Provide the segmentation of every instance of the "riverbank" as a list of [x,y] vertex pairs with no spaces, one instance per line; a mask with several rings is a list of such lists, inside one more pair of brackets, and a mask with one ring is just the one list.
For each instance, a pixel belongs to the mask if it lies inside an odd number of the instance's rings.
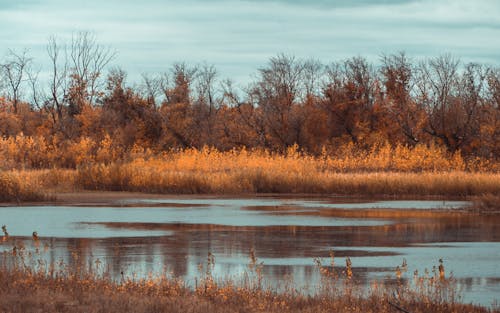
[[[181,208],[205,207],[213,202],[230,201],[235,199],[248,200],[250,204],[259,201],[272,201],[276,199],[288,199],[292,205],[268,206],[264,205],[243,207],[244,210],[260,212],[271,212],[285,217],[289,215],[309,217],[324,217],[368,219],[421,218],[451,218],[481,216],[500,216],[500,196],[488,195],[481,197],[474,197],[468,201],[454,201],[458,199],[444,199],[440,197],[434,197],[408,198],[400,197],[396,199],[392,197],[380,198],[306,194],[280,194],[226,195],[167,195],[130,192],[90,191],[53,193],[50,200],[25,202],[0,202],[0,207],[37,206],[93,207],[99,207],[140,208],[144,209],[160,207]],[[301,211],[301,206],[293,201],[319,201],[320,210]],[[132,229],[142,229],[144,225],[131,223],[126,223],[126,227]],[[101,223],[107,228],[121,228],[120,223]],[[159,225],[147,225],[146,229],[165,230]],[[323,203],[332,203],[331,207],[325,207]],[[421,202],[428,203],[423,206]]]
[[[500,214],[500,193],[486,193],[477,195],[473,193],[466,196],[454,194],[450,194],[402,193],[387,194],[361,193],[356,194],[339,192],[333,193],[252,193],[245,192],[235,193],[228,193],[170,194],[130,191],[106,191],[78,189],[70,185],[64,185],[63,189],[42,184],[33,184],[33,177],[45,177],[47,173],[36,173],[30,172],[28,179],[22,180],[15,174],[10,175],[19,181],[8,188],[0,188],[4,190],[0,195],[0,206],[35,205],[104,206],[120,206],[135,205],[142,200],[165,200],[165,202],[159,201],[158,205],[164,203],[175,204],[176,199],[234,198],[277,197],[304,198],[329,198],[336,202],[349,201],[351,199],[372,201],[383,200],[465,200],[471,204],[460,209],[446,210],[401,210],[395,209],[359,210],[338,210],[328,213],[333,216],[342,217],[363,217],[430,216],[456,214]],[[146,207],[156,205],[141,203],[140,205]],[[384,173],[389,178],[391,173]],[[12,186],[20,188],[16,190]],[[40,186],[35,189],[33,186]]]
[[288,194],[319,194],[393,198],[426,197],[434,197],[466,199],[486,195],[500,195],[500,173],[440,172],[406,173],[394,172],[343,173],[304,170],[296,173],[284,170],[272,169],[267,170],[255,169],[251,170],[238,168],[212,172],[160,170],[152,166],[139,167],[133,164],[110,166],[97,165],[88,169],[72,170],[48,170],[14,171],[0,173],[0,202],[54,201],[55,195],[69,192],[100,191],[122,191],[153,194],[194,194],[217,195]]
[[224,152],[209,148],[174,151],[157,154],[145,151],[132,153],[123,161],[99,161],[83,159],[74,170],[56,167],[48,169],[27,169],[23,167],[0,171],[0,202],[54,201],[57,194],[71,192],[96,191],[120,191],[159,194],[247,195],[260,194],[313,194],[367,197],[418,198],[427,197],[456,198],[469,200],[473,197],[488,195],[500,195],[500,172],[498,163],[486,160],[465,160],[458,154],[451,154],[436,146],[394,147],[386,145],[367,151],[351,146],[342,147],[337,153],[314,156],[305,154],[293,147],[283,154],[272,153],[265,150],[248,151],[244,149]]

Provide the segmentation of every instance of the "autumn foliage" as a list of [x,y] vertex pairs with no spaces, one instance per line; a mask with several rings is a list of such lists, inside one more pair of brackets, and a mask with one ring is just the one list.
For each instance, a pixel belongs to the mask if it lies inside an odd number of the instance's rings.
[[[274,56],[257,73],[253,82],[244,87],[236,87],[232,81],[221,79],[214,67],[206,64],[193,66],[182,63],[175,63],[169,71],[155,75],[144,75],[141,83],[127,84],[125,71],[114,69],[105,74],[106,65],[115,56],[112,51],[98,44],[92,34],[82,33],[75,36],[67,47],[51,38],[47,49],[52,67],[48,80],[39,79],[33,69],[34,60],[25,53],[10,52],[1,63],[0,93],[0,170],[42,170],[54,172],[58,169],[76,170],[70,179],[73,187],[148,190],[138,179],[159,180],[148,191],[183,192],[329,192],[336,191],[331,177],[347,173],[395,172],[406,175],[425,172],[496,173],[500,170],[500,70],[488,66],[462,63],[448,55],[417,62],[413,61],[403,53],[382,57],[376,67],[360,56],[326,65],[314,60],[303,60],[285,55]],[[476,194],[472,187],[463,187],[455,194]]]

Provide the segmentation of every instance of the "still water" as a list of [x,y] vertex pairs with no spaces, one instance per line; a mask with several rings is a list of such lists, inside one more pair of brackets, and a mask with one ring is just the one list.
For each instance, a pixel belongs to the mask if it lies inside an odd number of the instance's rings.
[[[422,273],[438,265],[438,260],[443,259],[447,277],[452,271],[462,291],[463,302],[473,302],[488,306],[500,299],[500,218],[496,216],[481,216],[453,214],[468,203],[457,201],[369,201],[340,198],[281,198],[277,197],[231,198],[198,198],[192,199],[175,197],[160,199],[129,199],[117,201],[105,206],[34,206],[0,207],[0,224],[6,225],[12,240],[25,243],[28,248],[32,245],[31,233],[37,231],[44,246],[48,261],[74,263],[74,254],[79,254],[78,262],[91,263],[98,260],[117,278],[122,272],[139,277],[166,271],[192,284],[200,276],[199,265],[205,263],[209,252],[215,256],[214,274],[220,278],[239,278],[248,268],[250,249],[254,250],[259,262],[263,262],[263,275],[269,285],[277,286],[283,281],[293,281],[296,287],[307,292],[320,280],[313,258],[324,258],[324,264],[329,264],[329,253],[333,249],[340,271],[345,263],[345,258],[350,257],[356,282],[367,285],[376,280],[395,279],[395,268],[405,260],[408,265],[407,277],[411,278],[415,269]],[[405,212],[442,212],[446,214],[405,214]],[[0,251],[10,249],[12,243],[0,243]],[[388,210],[393,214],[365,214]]]

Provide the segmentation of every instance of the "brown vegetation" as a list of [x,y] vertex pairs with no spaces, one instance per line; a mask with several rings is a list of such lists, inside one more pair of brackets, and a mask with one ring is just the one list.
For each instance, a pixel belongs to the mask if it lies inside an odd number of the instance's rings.
[[4,172],[0,171],[0,202],[10,202],[33,201],[39,201],[48,200],[49,198],[45,191],[41,190],[40,189],[39,185],[33,183],[25,180],[26,176],[19,173],[11,172]]
[[[284,153],[274,153],[264,150],[248,151],[244,149],[225,152],[210,148],[165,152],[161,154],[137,150],[130,154],[127,161],[106,163],[92,161],[79,164],[78,169],[19,170],[2,174],[22,183],[23,188],[9,189],[10,200],[16,200],[15,191],[34,194],[88,190],[126,191],[171,194],[230,194],[267,193],[305,193],[378,196],[433,196],[466,198],[486,194],[500,194],[500,174],[488,167],[491,171],[485,170],[485,165],[479,162],[468,163],[456,154],[451,155],[438,147],[393,148],[386,144],[366,152],[348,144],[334,155],[325,154],[318,156],[309,155],[298,151],[296,146],[289,149]],[[82,154],[82,159],[92,159],[92,155]],[[19,200],[31,199],[19,193]],[[467,167],[481,169],[474,171],[466,171]],[[9,196],[4,196],[4,201],[9,200]]]
[[259,70],[256,80],[244,90],[235,90],[230,80],[220,80],[213,65],[191,66],[182,63],[174,64],[169,72],[154,76],[144,76],[143,83],[133,88],[126,83],[126,73],[114,69],[105,78],[104,69],[115,53],[97,43],[93,35],[81,32],[66,46],[51,38],[47,49],[52,66],[49,81],[40,81],[32,70],[34,61],[25,53],[10,52],[0,64],[0,164],[3,190],[0,201],[36,200],[41,192],[82,190],[122,190],[164,193],[252,193],[257,192],[314,193],[466,196],[499,193],[500,149],[499,121],[500,78],[498,69],[471,64],[463,64],[449,56],[437,57],[415,65],[404,53],[382,57],[380,71],[361,57],[353,58],[327,65],[283,55],[271,58],[266,66]]
[[165,273],[140,279],[123,276],[117,279],[110,276],[98,259],[90,266],[78,266],[79,261],[72,265],[62,263],[52,264],[31,259],[40,252],[29,252],[21,246],[14,246],[13,250],[2,253],[3,262],[0,268],[0,310],[7,313],[48,311],[53,312],[231,312],[392,312],[396,306],[415,313],[424,312],[466,312],[477,313],[498,312],[498,310],[477,306],[462,304],[457,301],[459,295],[453,278],[446,278],[442,262],[438,270],[422,275],[415,274],[412,279],[403,279],[406,263],[396,269],[396,279],[387,285],[375,283],[367,290],[356,286],[351,268],[352,264],[348,258],[344,269],[336,267],[333,255],[329,266],[323,265],[321,259],[315,260],[322,278],[314,294],[304,295],[291,286],[279,291],[264,287],[261,266],[253,251],[251,251],[248,269],[242,280],[218,280],[213,275],[214,257],[209,253],[206,265],[200,266],[200,276],[193,288],[188,287],[184,282]]
[[[392,147],[429,147],[460,155],[469,164],[478,158],[484,164],[497,162],[500,155],[499,113],[500,73],[496,68],[474,64],[462,64],[447,54],[415,64],[403,53],[383,57],[378,70],[364,58],[356,57],[326,65],[314,60],[303,60],[285,55],[273,56],[264,67],[258,70],[255,81],[245,88],[237,91],[232,81],[222,79],[212,65],[173,64],[170,71],[154,76],[144,76],[142,83],[132,87],[126,83],[126,73],[115,69],[105,74],[106,65],[115,57],[113,51],[98,44],[92,34],[81,33],[74,36],[68,46],[51,38],[47,49],[51,67],[48,81],[39,80],[32,70],[35,61],[25,53],[11,51],[0,63],[0,135],[3,140],[2,146],[9,148],[11,159],[0,158],[0,168],[46,168],[57,167],[74,168],[89,161],[112,162],[125,160],[131,151],[148,149],[156,153],[177,149],[212,147],[224,152],[235,148],[260,149],[282,153],[296,144],[299,150],[312,155],[335,154],[340,148],[351,144],[366,152],[385,143]],[[12,147],[20,150],[16,156]]]
[[[464,197],[485,195],[479,205],[489,207],[497,203],[500,192],[500,70],[473,64],[462,65],[449,56],[437,57],[415,65],[403,54],[384,57],[379,72],[363,58],[352,58],[326,66],[318,62],[279,55],[258,71],[257,79],[244,90],[235,90],[230,80],[220,80],[213,66],[173,65],[170,72],[144,78],[142,85],[132,88],[126,81],[126,74],[120,70],[111,71],[105,78],[104,69],[115,53],[98,44],[90,34],[82,33],[73,38],[68,50],[53,38],[47,48],[52,67],[47,81],[38,80],[27,53],[11,53],[0,63],[0,201],[40,201],[55,191],[110,190],[168,193],[324,193],[376,195],[431,195]],[[118,281],[103,272],[35,261],[28,265],[25,252],[17,247],[4,255],[0,268],[0,311],[7,312],[254,312],[387,312],[395,309],[389,301],[415,312],[488,312],[489,309],[456,303],[453,280],[438,276],[416,277],[415,288],[400,281],[396,286],[376,286],[365,295],[348,283],[352,275],[347,264],[342,286],[335,271],[317,263],[324,278],[316,296],[305,296],[290,289],[281,293],[263,288],[258,280],[241,286],[231,281],[215,282],[208,267],[195,290],[188,289],[182,281],[166,277],[136,280],[124,278]],[[257,261],[251,256],[254,274],[259,275]]]

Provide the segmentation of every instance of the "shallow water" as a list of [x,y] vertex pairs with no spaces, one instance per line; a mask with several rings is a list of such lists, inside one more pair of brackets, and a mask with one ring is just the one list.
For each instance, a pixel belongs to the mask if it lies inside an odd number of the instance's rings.
[[[249,251],[253,248],[260,262],[264,262],[263,273],[268,283],[274,286],[289,279],[294,281],[298,288],[308,292],[319,282],[319,275],[313,260],[317,257],[324,258],[324,264],[329,264],[329,251],[334,250],[339,272],[343,267],[347,256],[352,260],[355,280],[364,285],[374,280],[394,279],[396,267],[406,259],[409,268],[404,277],[411,278],[415,269],[422,273],[437,265],[440,258],[444,260],[447,277],[451,271],[463,289],[464,301],[489,305],[500,296],[500,270],[496,267],[500,256],[500,221],[498,217],[486,217],[456,214],[414,217],[341,218],[335,215],[336,209],[359,210],[381,209],[418,210],[444,209],[449,213],[468,204],[458,201],[370,201],[336,198],[285,198],[264,197],[247,199],[207,198],[185,199],[181,198],[148,200],[128,199],[106,206],[48,206],[0,207],[0,224],[6,224],[13,241],[24,241],[28,247],[33,244],[30,238],[33,231],[37,231],[45,248],[40,254],[49,261],[77,262],[72,257],[76,252],[82,265],[99,260],[117,278],[121,272],[144,277],[150,272],[160,273],[166,270],[192,284],[196,276],[200,276],[199,265],[206,263],[207,254],[211,252],[215,257],[214,274],[220,278],[231,277],[237,279],[248,269]],[[9,243],[0,243],[0,250],[10,249]]]

